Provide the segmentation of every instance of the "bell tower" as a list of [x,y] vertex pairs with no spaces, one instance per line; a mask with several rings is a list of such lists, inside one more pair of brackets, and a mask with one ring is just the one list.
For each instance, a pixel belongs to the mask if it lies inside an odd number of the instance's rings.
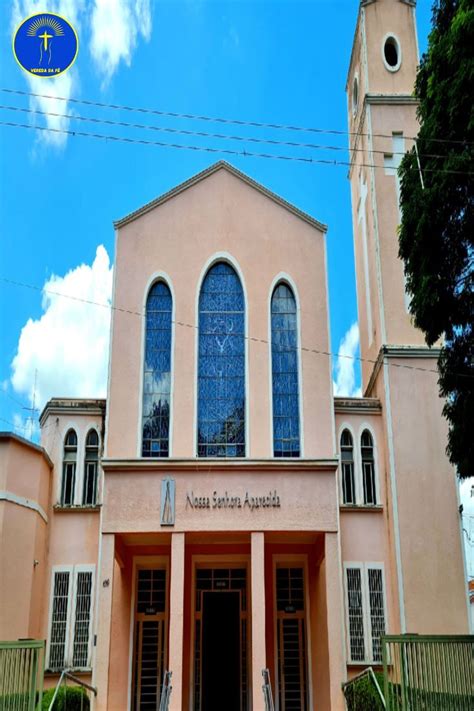
[[[361,0],[346,85],[351,163],[349,174],[351,185],[355,261],[364,395],[378,398],[382,408],[383,445],[380,466],[387,483],[386,513],[391,555],[390,586],[394,612],[390,626],[392,632],[430,634],[464,633],[468,631],[466,593],[455,473],[446,456],[447,424],[442,414],[443,402],[438,394],[437,363],[439,348],[426,346],[423,333],[414,327],[409,313],[402,261],[398,257],[398,226],[401,220],[397,169],[405,151],[412,147],[418,131],[416,112],[417,102],[413,95],[418,58],[414,0]],[[422,585],[423,595],[416,595]]]
[[[399,203],[400,194],[397,170],[403,155],[413,144],[413,137],[417,135],[416,100],[412,97],[418,59],[418,51],[415,18],[415,3],[410,0],[363,0],[360,5],[346,88],[348,99],[348,119],[350,135],[351,161],[349,176],[351,182],[361,353],[364,359],[375,361],[384,346],[424,346],[423,334],[413,327],[409,313],[402,262],[398,257],[397,229],[401,218]],[[363,361],[363,389],[369,394],[374,384],[371,380],[372,364]]]

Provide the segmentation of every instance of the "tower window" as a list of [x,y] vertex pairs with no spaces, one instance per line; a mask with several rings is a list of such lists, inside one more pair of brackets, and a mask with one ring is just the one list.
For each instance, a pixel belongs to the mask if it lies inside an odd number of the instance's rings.
[[74,501],[76,468],[77,446],[77,436],[74,430],[70,429],[67,434],[64,443],[63,466],[63,470],[61,492],[61,505],[68,506],[73,505]]
[[374,449],[372,436],[368,430],[364,430],[362,434],[361,441],[362,476],[363,478],[364,504],[369,505],[376,505],[377,502],[376,497],[375,474],[374,461]]
[[356,502],[355,492],[354,469],[353,442],[352,436],[348,429],[346,429],[342,432],[341,439],[341,462],[342,478],[343,500],[343,504],[355,504]]
[[358,78],[359,77],[355,76],[353,81],[352,96],[352,108],[353,116],[355,116],[358,108],[359,94]]
[[401,62],[401,52],[399,43],[395,36],[389,35],[384,39],[383,48],[383,57],[386,68],[390,71],[396,71],[399,69]]

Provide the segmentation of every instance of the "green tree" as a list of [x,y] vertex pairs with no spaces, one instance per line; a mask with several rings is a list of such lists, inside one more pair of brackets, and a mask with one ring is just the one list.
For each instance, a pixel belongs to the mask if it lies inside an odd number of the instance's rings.
[[408,291],[411,297],[410,310],[416,326],[423,330],[427,344],[432,346],[441,338],[443,343],[438,364],[440,394],[447,399],[443,411],[449,422],[448,456],[462,478],[474,475],[474,151],[474,0],[437,0],[433,7],[432,29],[427,52],[423,55],[417,74],[415,93],[419,101],[418,115],[420,126],[417,145],[424,187],[421,182],[415,147],[404,157],[400,167],[402,219],[399,235],[399,255],[404,260]]

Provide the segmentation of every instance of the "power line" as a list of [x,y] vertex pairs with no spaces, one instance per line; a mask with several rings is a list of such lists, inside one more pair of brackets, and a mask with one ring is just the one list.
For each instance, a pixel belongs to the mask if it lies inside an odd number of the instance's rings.
[[[208,116],[204,115],[174,112],[162,110],[101,102],[85,99],[81,99],[37,93],[4,87],[0,87],[0,91],[25,96],[49,99],[109,109],[149,114],[180,119],[195,120],[250,127],[323,134],[348,136],[364,136],[368,137],[393,138],[392,134],[387,134],[354,132],[332,129],[327,129],[312,127],[305,127],[288,124],[270,123]],[[430,138],[429,141],[465,145],[470,145],[474,142],[454,139]],[[417,137],[405,136],[409,140],[417,141]]]
[[[117,306],[112,304],[97,302],[93,300],[58,292],[4,277],[0,277],[0,281],[16,286],[27,288],[44,293],[72,300],[90,305],[97,306],[122,313],[141,317],[144,319],[147,313]],[[335,358],[342,358],[355,361],[364,362],[374,365],[378,362],[377,359],[364,358],[361,356],[353,356],[340,353],[336,353],[308,347],[300,346],[296,348],[303,352]],[[403,364],[389,362],[388,365],[398,368],[430,373],[439,374],[437,369],[431,369]],[[199,329],[198,325],[176,320],[170,321],[175,325],[195,330]],[[254,337],[242,334],[242,337],[250,342],[254,342],[269,345],[268,339]],[[452,374],[459,377],[474,378],[474,375],[454,372]],[[224,336],[229,334],[223,333],[213,332],[213,335],[220,335]]]
[[[273,139],[241,136],[207,132],[144,124],[140,124],[81,115],[44,111],[37,109],[0,104],[0,109],[31,114],[99,124],[168,133],[176,135],[182,135],[223,140],[299,148],[305,148],[317,150],[324,150],[355,153],[366,152],[365,148],[308,143],[293,141],[285,141]],[[428,159],[444,159],[445,156],[437,154],[419,154],[420,157]],[[387,151],[370,149],[370,153],[375,154],[387,155]],[[390,155],[406,156],[405,151],[394,151]]]
[[[198,152],[204,152],[237,156],[300,162],[308,164],[317,164],[352,167],[354,162],[320,159],[310,157],[283,155],[253,152],[244,150],[240,151],[231,149],[162,142],[103,134],[33,125],[14,122],[0,121],[0,125],[12,127],[43,131],[74,136],[86,137],[108,141],[122,142],[132,144],[148,145],[183,150],[190,150]],[[429,173],[463,175],[472,176],[474,172],[459,171],[442,169],[432,169],[424,167],[422,172]],[[356,165],[360,167],[379,169],[386,169],[383,165],[356,162]],[[418,171],[417,165],[409,168]]]

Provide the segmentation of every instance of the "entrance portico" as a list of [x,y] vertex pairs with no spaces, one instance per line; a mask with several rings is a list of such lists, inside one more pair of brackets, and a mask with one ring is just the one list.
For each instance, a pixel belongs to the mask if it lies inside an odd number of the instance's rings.
[[[268,463],[253,462],[225,463],[148,462],[133,468],[132,463],[104,462],[106,493],[103,515],[102,565],[99,575],[99,619],[110,622],[98,628],[97,657],[101,659],[95,682],[99,690],[96,709],[127,707],[135,711],[156,708],[164,669],[173,671],[170,709],[205,711],[223,708],[263,710],[262,669],[269,667],[276,707],[285,711],[310,709],[316,704],[337,709],[340,702],[340,680],[344,665],[336,503],[335,462]],[[134,500],[142,502],[141,510],[135,508]]]

